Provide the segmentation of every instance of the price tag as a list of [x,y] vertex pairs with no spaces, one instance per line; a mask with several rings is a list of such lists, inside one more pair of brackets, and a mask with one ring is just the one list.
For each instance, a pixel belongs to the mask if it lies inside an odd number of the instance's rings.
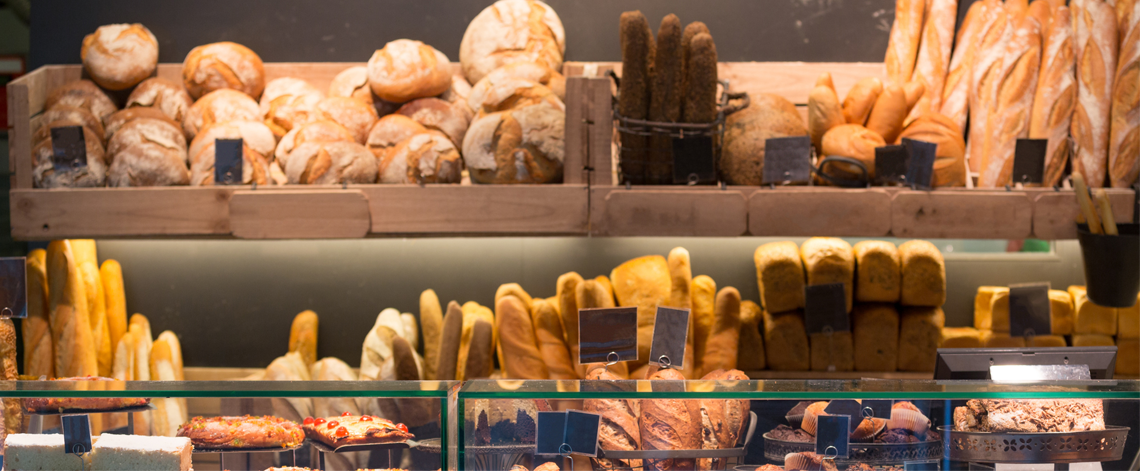
[[545,412],[539,411],[536,424],[536,443],[535,454],[544,455],[554,455],[561,454],[560,449],[564,443],[567,413],[565,412]]
[[766,185],[770,184],[793,183],[806,183],[810,181],[811,163],[811,142],[809,136],[796,136],[798,137],[772,138],[766,140],[763,167],[762,183]]
[[1048,294],[1051,284],[1047,283],[1031,283],[1010,285],[1009,299],[1010,333],[1015,336],[1051,335],[1051,305]]
[[690,311],[689,309],[677,309],[665,307],[658,307],[656,315],[649,361],[658,363],[665,367],[680,369],[684,367],[683,361],[686,348]]
[[863,406],[858,402],[854,400],[831,400],[825,410],[828,415],[847,416],[856,419],[849,421],[849,432],[854,431],[861,422]]
[[908,138],[903,138],[902,143],[906,150],[907,156],[907,167],[906,179],[908,183],[922,189],[930,189],[933,175],[933,168],[936,157],[937,144]]
[[215,171],[214,180],[216,185],[241,185],[243,177],[243,140],[239,138],[237,139],[215,139]]
[[889,419],[891,414],[891,409],[893,404],[893,400],[868,400],[864,399],[861,404],[862,406],[861,415],[865,417],[869,416],[872,417],[884,419]]
[[68,171],[87,166],[85,137],[82,126],[61,126],[51,128],[52,152],[52,160],[54,171]]
[[0,318],[27,318],[27,298],[26,257],[5,257],[0,259],[0,309]]
[[592,457],[596,457],[600,422],[600,415],[574,410],[567,411],[564,437],[564,441],[569,447],[568,452]]
[[682,185],[693,184],[711,184],[717,182],[717,177],[712,138],[708,136],[691,135],[683,138],[672,138],[673,164],[673,183]]
[[599,308],[579,310],[579,360],[580,364],[628,361],[636,361],[638,357],[637,307],[622,307],[620,308]]
[[1045,161],[1048,139],[1017,139],[1015,149],[1012,179],[1012,183],[1043,183]]
[[92,440],[88,415],[83,414],[81,415],[66,415],[61,417],[65,448],[65,452],[71,454],[79,454],[91,452],[92,446]]
[[907,176],[907,156],[905,147],[901,145],[888,145],[875,148],[875,180],[876,184],[885,185],[889,185],[897,183],[906,183]]
[[809,285],[805,287],[805,326],[808,334],[827,332],[845,332],[850,330],[849,316],[846,307],[846,297],[843,283],[832,283],[834,284]]
[[904,461],[904,471],[940,471],[940,460],[926,460],[924,461]]
[[851,420],[851,416],[838,416],[828,415],[817,417],[817,433],[815,439],[815,452],[824,457],[848,458],[849,454],[849,433]]

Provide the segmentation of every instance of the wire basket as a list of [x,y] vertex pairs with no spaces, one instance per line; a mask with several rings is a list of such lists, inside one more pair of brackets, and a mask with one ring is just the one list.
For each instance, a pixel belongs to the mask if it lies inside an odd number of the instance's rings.
[[[616,92],[612,99],[613,114],[620,136],[638,136],[644,139],[619,139],[619,167],[622,184],[653,184],[657,185],[674,184],[714,184],[718,179],[716,166],[720,156],[720,144],[723,140],[726,117],[751,105],[748,92],[730,92],[728,80],[717,80],[723,88],[718,99],[716,120],[708,123],[680,123],[653,121],[624,117],[619,110],[619,98]],[[674,151],[676,143],[701,146],[709,145],[712,158],[711,171],[675,173],[674,164],[676,157]],[[620,89],[620,79],[611,69],[608,73],[616,88]]]

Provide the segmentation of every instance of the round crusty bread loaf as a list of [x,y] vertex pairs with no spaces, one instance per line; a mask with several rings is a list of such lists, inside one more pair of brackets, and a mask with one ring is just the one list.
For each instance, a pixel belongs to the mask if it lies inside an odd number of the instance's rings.
[[148,142],[143,142],[131,146],[122,151],[117,155],[108,172],[107,180],[108,186],[117,187],[166,186],[185,185],[189,182],[189,173],[184,162],[184,151],[177,151],[159,144]]
[[118,109],[110,97],[93,82],[89,80],[82,79],[69,82],[51,91],[45,100],[44,105],[45,110],[51,109],[58,106],[65,106],[85,109],[100,120],[104,120]]
[[468,106],[476,112],[476,118],[482,115],[524,106],[544,101],[549,103],[560,109],[565,110],[564,104],[550,89],[539,83],[522,78],[507,78],[499,82],[489,82],[489,86],[473,88],[468,98]]
[[183,132],[181,124],[172,120],[164,113],[157,108],[143,107],[135,107],[131,108],[125,108],[114,113],[105,119],[105,132],[108,143],[113,139],[115,133],[127,123],[135,119],[144,118],[158,119],[169,123],[177,128],[180,134]]
[[470,83],[476,83],[489,73],[503,65],[516,62],[530,62],[542,64],[554,70],[561,70],[565,49],[565,33],[560,19],[551,7],[539,0],[500,0],[485,9],[471,21],[463,36],[460,47],[460,60],[464,74]]
[[307,123],[292,130],[283,137],[277,145],[273,155],[283,168],[291,152],[298,146],[307,142],[355,141],[355,136],[337,122],[325,119]]
[[465,135],[462,154],[473,183],[543,183],[558,182],[562,180],[564,155],[563,150],[565,112],[549,102],[543,101],[538,103],[509,110],[485,115],[474,120]]
[[398,144],[379,161],[379,183],[460,183],[462,163],[459,152],[448,137],[437,131],[429,131],[414,135]]
[[362,144],[366,142],[368,133],[374,123],[378,120],[378,116],[374,108],[354,99],[345,97],[327,97],[317,103],[312,120],[324,119],[331,120],[341,125],[352,134],[356,142]]
[[186,134],[192,138],[208,125],[219,122],[243,120],[252,120],[257,121],[261,119],[258,104],[250,96],[238,91],[229,89],[219,89],[207,94],[196,101],[187,112],[182,123]]
[[937,144],[936,155],[931,183],[933,187],[957,187],[964,186],[966,177],[965,156],[965,143],[962,136],[962,132],[953,120],[939,113],[928,113],[920,116],[904,129],[898,139],[909,138]]
[[184,166],[187,165],[187,145],[181,129],[167,119],[160,119],[141,117],[126,122],[109,140],[106,153],[108,162],[113,165],[117,155],[129,148],[142,143],[150,143],[168,149],[169,153],[180,158]]
[[450,88],[438,97],[450,103],[461,103],[466,107],[467,100],[472,88],[465,78],[457,74],[453,74]]
[[438,130],[444,134],[457,146],[461,146],[470,121],[464,104],[456,105],[438,98],[422,98],[407,103],[398,110],[397,114],[409,117],[429,129]]
[[243,147],[242,184],[256,183],[262,186],[270,182],[269,162],[272,158],[276,142],[272,132],[266,124],[256,121],[233,121],[209,125],[192,141],[190,148],[190,186],[214,185],[216,141],[220,139],[242,139]]
[[196,47],[190,51],[183,63],[182,77],[184,86],[192,97],[197,98],[219,89],[234,89],[255,98],[259,98],[265,86],[265,77],[263,63],[258,55],[243,45],[231,42],[217,42]]
[[728,117],[725,125],[724,142],[719,161],[720,176],[727,184],[759,186],[762,180],[766,139],[807,135],[808,131],[803,120],[793,104],[779,95],[763,93],[752,94],[750,106]]
[[523,79],[539,83],[547,87],[561,100],[565,101],[565,77],[559,73],[542,64],[527,62],[516,62],[499,67],[482,78],[472,89],[472,93],[485,97],[488,93],[487,89],[512,78],[517,79]]
[[371,106],[373,104],[374,98],[368,80],[368,69],[364,66],[355,66],[344,70],[336,75],[329,85],[328,96],[333,97],[347,97],[356,99]]
[[137,24],[114,24],[101,26],[93,33],[86,36],[83,41],[81,51],[81,59],[88,74],[99,85],[110,90],[124,90],[137,84],[153,74],[157,67],[158,55],[158,46],[156,38],[144,25]]
[[[104,148],[100,139],[89,127],[83,126],[83,132],[85,141],[87,166],[64,170],[55,169],[52,159],[54,154],[50,130],[45,138],[38,142],[33,149],[34,166],[33,171],[33,181],[36,188],[97,187],[103,186],[106,178],[106,163],[104,157]],[[49,130],[54,127],[83,125],[80,122],[64,119],[49,122],[42,127]]]
[[[863,163],[867,170],[867,177],[873,179],[875,175],[875,148],[886,145],[882,137],[876,133],[858,124],[845,124],[833,128],[824,134],[821,145],[823,156],[840,156],[853,158]],[[860,178],[863,174],[856,167],[843,163],[829,163],[826,167],[820,170],[831,176],[846,179]]]
[[151,107],[161,111],[174,121],[181,123],[190,107],[193,105],[193,101],[182,85],[176,82],[162,78],[155,77],[143,81],[130,93],[125,106],[129,108],[138,107]]
[[31,126],[33,130],[33,146],[50,136],[50,126],[46,125],[58,121],[66,121],[81,125],[90,130],[100,144],[104,143],[105,130],[99,118],[82,108],[61,105],[57,105],[32,119]]
[[383,161],[387,153],[402,141],[420,133],[427,132],[427,128],[409,117],[398,114],[392,114],[384,117],[377,121],[369,133],[366,144],[367,148],[374,154],[379,161]]
[[380,98],[395,103],[403,103],[414,99],[439,95],[447,90],[451,85],[450,61],[443,53],[419,41],[400,39],[386,43],[383,49],[377,50],[368,62],[368,78],[371,89]]
[[308,142],[297,147],[291,154],[286,164],[285,173],[290,184],[303,184],[326,185],[348,183],[365,184],[376,183],[378,168],[377,159],[362,145],[352,142],[338,141],[319,143]]
[[272,130],[275,136],[279,138],[295,127],[312,120],[315,114],[316,106],[324,97],[323,93],[303,80],[290,77],[282,77],[270,81],[266,86],[260,101],[259,108],[267,126]]

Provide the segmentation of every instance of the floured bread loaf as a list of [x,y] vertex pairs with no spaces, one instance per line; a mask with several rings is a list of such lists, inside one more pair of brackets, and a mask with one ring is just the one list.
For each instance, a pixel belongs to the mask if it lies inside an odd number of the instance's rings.
[[265,121],[277,138],[281,138],[289,131],[314,119],[317,104],[325,97],[323,93],[303,80],[290,77],[281,77],[267,83],[259,104],[259,110]]
[[343,141],[355,142],[355,138],[351,132],[336,122],[328,119],[309,122],[294,129],[281,138],[277,144],[273,154],[282,168],[286,165],[289,155],[294,149],[302,144],[309,142],[313,143]]
[[180,123],[172,120],[164,113],[157,108],[143,107],[134,107],[132,108],[127,108],[117,111],[109,116],[104,120],[106,137],[108,144],[113,138],[115,133],[130,121],[140,118],[146,118],[155,119],[167,122],[175,127],[179,133],[183,133],[182,127]]
[[378,168],[377,160],[365,147],[354,142],[337,141],[339,142],[307,143],[298,146],[290,155],[284,170],[290,184],[312,184],[323,185],[349,183],[376,183]]
[[315,106],[315,114],[309,119],[318,120],[331,120],[341,125],[350,132],[357,143],[362,144],[366,142],[368,133],[374,123],[378,120],[378,116],[374,108],[370,107],[355,99],[343,97],[328,97],[319,101]]
[[260,96],[265,86],[265,76],[263,64],[259,56],[247,47],[233,42],[217,42],[196,47],[190,51],[183,63],[182,76],[184,86],[192,97],[198,98],[218,89],[233,89],[246,94],[255,99]]
[[192,142],[190,147],[191,169],[191,184],[197,186],[214,184],[215,171],[216,139],[242,139],[242,172],[241,183],[265,185],[270,183],[269,172],[269,164],[274,148],[273,132],[263,123],[256,121],[232,121],[230,122],[213,124],[202,131]]
[[430,131],[417,134],[400,142],[379,161],[379,183],[460,183],[462,162],[459,153],[447,136],[437,131]]
[[157,39],[144,25],[137,24],[114,24],[101,26],[93,33],[84,38],[81,53],[81,59],[87,72],[96,83],[110,90],[123,90],[135,85],[154,73],[158,59],[158,46]]
[[101,120],[107,117],[118,109],[110,97],[91,80],[82,79],[69,82],[52,90],[44,101],[44,110],[49,110],[59,106],[82,108]]
[[111,162],[107,178],[108,186],[122,187],[133,186],[157,186],[186,185],[189,181],[189,176],[185,138],[181,129],[167,119],[139,118],[128,122],[115,134],[108,146],[108,152]]
[[193,105],[193,100],[180,83],[174,82],[163,78],[153,77],[145,80],[134,89],[128,98],[125,106],[129,108],[140,107],[148,107],[160,110],[169,118],[181,124],[188,109]]
[[47,136],[36,144],[32,151],[34,161],[33,174],[33,181],[36,188],[93,187],[99,187],[104,185],[106,177],[107,167],[104,157],[104,148],[99,136],[84,125],[83,130],[87,166],[68,169],[56,169],[52,159],[54,154],[50,132],[52,127],[78,126],[83,124],[75,121],[61,120],[48,123],[43,127]]
[[449,89],[451,85],[451,73],[449,59],[443,53],[421,42],[407,39],[400,39],[386,43],[384,48],[376,51],[368,62],[368,80],[373,93],[382,99],[395,103],[403,103],[418,98],[437,96]]
[[381,161],[401,142],[419,133],[427,132],[427,128],[409,117],[397,113],[380,118],[373,126],[369,133],[366,143],[369,150]]
[[199,99],[191,106],[182,123],[185,132],[191,139],[209,124],[231,121],[261,121],[261,115],[257,102],[249,96],[239,91],[224,88],[209,93]]
[[547,101],[506,111],[492,113],[476,119],[468,129],[463,142],[463,159],[470,172],[472,183],[549,183],[562,181],[563,171],[563,137],[565,112]]
[[396,113],[408,117],[429,129],[433,129],[442,133],[451,140],[456,148],[462,146],[464,136],[468,128],[471,113],[466,104],[460,103],[456,104],[450,103],[442,99],[434,97],[430,98],[423,98],[412,101],[399,108]]
[[459,57],[464,74],[470,83],[476,83],[489,73],[503,65],[518,62],[538,63],[556,71],[561,70],[565,46],[565,32],[558,16],[550,6],[538,0],[500,0],[485,9],[471,21],[461,41]]

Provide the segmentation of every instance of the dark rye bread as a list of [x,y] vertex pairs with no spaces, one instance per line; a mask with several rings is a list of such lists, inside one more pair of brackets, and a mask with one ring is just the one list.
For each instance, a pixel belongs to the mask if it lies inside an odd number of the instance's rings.
[[808,130],[802,118],[792,103],[779,95],[764,93],[752,93],[750,106],[728,117],[725,126],[724,143],[718,166],[722,179],[729,184],[757,186],[761,184],[764,161],[766,139],[772,138],[808,135]]
[[[608,450],[640,450],[640,430],[638,422],[639,406],[636,400],[616,399],[590,399],[583,402],[585,412],[600,414],[601,418],[599,429],[599,447]],[[595,469],[633,468],[637,470],[641,465],[641,460],[622,460],[594,459]],[[609,381],[622,380],[618,376],[604,368],[595,368],[588,373],[585,379],[596,381]]]
[[[712,34],[707,26],[703,22],[697,21],[687,25],[683,31],[681,44],[682,60],[682,69],[681,73],[682,81],[682,94],[689,89],[688,82],[688,70],[690,62],[690,46],[693,38],[698,34]],[[682,120],[685,120],[683,105],[682,107]],[[690,122],[686,120],[682,122]]]
[[[656,55],[653,68],[653,78],[650,96],[649,120],[663,122],[676,122],[680,120],[681,111],[682,77],[682,60],[681,47],[682,31],[680,19],[675,14],[668,14],[662,21],[658,29],[656,45]],[[650,138],[649,184],[672,184],[672,138],[667,135],[655,135]]]
[[457,365],[462,333],[463,317],[462,309],[455,300],[449,302],[443,324],[437,370],[437,380],[456,380]]
[[[655,51],[655,41],[647,20],[640,11],[623,12],[620,18],[620,31],[622,54],[622,75],[619,88],[619,112],[623,117],[644,120],[648,116],[650,85],[652,81],[652,61]],[[622,152],[620,157],[622,173],[630,183],[645,184],[648,139],[644,136],[621,133]]]
[[707,123],[716,120],[717,57],[716,47],[711,35],[704,33],[694,36],[689,47],[689,61],[687,67],[686,89],[684,93],[684,118],[687,123]]
[[[663,399],[641,400],[640,430],[643,450],[697,449],[701,447],[700,430],[701,424],[698,401],[691,400]],[[691,458],[675,458],[659,460],[645,460],[644,469],[648,471],[683,470],[695,468],[695,460]],[[648,378],[655,381],[668,380],[685,380],[681,373],[672,369],[662,369],[652,375]]]
[[493,327],[486,321],[480,320],[475,322],[472,328],[472,335],[469,348],[465,370],[465,379],[473,379],[486,378],[490,377],[491,372],[489,368],[491,364],[491,360],[493,340]]

